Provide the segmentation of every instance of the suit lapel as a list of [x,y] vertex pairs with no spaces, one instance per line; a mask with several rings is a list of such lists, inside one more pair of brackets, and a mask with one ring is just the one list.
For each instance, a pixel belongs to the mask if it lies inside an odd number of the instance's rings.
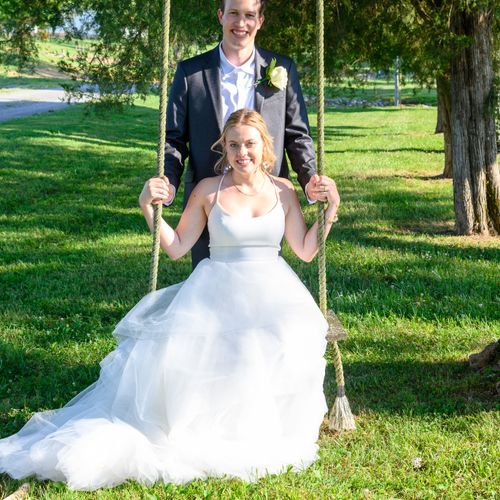
[[219,131],[221,133],[223,127],[221,93],[220,76],[220,72],[219,68],[220,64],[219,46],[216,46],[213,50],[208,53],[205,65],[203,72],[206,85],[210,94]]
[[[256,81],[262,80],[265,76],[265,72],[268,65],[268,63],[261,54],[259,48],[256,46],[255,65],[256,77]],[[262,108],[265,98],[267,97],[266,92],[267,87],[266,83],[259,83],[255,89],[255,109],[260,113],[262,112]]]

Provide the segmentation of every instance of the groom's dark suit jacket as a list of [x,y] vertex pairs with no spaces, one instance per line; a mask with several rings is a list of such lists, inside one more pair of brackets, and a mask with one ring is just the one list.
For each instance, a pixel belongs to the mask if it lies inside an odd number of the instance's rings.
[[[167,113],[167,125],[165,155],[165,174],[178,190],[187,158],[187,171],[184,176],[185,180],[184,201],[188,198],[195,184],[204,178],[215,175],[214,166],[220,155],[210,149],[221,135],[223,125],[221,89],[219,68],[220,64],[219,46],[209,51],[179,63],[170,92]],[[256,47],[255,65],[256,69],[256,81],[264,78],[266,69],[274,56],[277,61],[276,66],[282,66],[286,69],[288,77],[287,88],[281,91],[262,82],[255,87],[255,109],[262,114],[273,137],[276,161],[272,174],[288,178],[289,174],[285,151],[292,167],[297,173],[299,182],[303,189],[315,171],[315,160],[314,145],[310,135],[307,113],[295,65],[291,58]],[[193,250],[193,266],[208,254],[208,237],[204,235]]]

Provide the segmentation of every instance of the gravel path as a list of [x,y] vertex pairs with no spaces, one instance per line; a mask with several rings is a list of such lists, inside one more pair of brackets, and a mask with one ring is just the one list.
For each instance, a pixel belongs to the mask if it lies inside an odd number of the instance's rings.
[[0,89],[0,122],[44,112],[61,109],[67,107],[67,103],[60,101],[64,96],[64,90],[60,88],[52,89],[22,89],[10,90]]

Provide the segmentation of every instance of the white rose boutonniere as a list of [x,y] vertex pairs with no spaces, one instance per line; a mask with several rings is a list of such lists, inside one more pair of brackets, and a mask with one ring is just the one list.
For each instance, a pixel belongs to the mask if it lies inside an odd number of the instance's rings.
[[276,58],[272,58],[270,65],[266,68],[265,76],[262,80],[258,80],[256,84],[265,83],[276,88],[280,90],[284,90],[287,85],[288,77],[286,69],[282,66],[276,66]]

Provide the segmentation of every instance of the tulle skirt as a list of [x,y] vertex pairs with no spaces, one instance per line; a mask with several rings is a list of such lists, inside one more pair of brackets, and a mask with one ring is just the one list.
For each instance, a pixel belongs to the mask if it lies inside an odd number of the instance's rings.
[[186,281],[148,294],[119,322],[114,333],[119,345],[101,363],[100,378],[61,409],[36,414],[18,433],[0,441],[0,471],[17,478],[35,475],[39,478],[66,482],[73,489],[89,490],[117,485],[130,478],[149,485],[156,481],[183,483],[198,478],[226,475],[252,481],[266,474],[278,473],[290,466],[299,471],[317,458],[317,440],[320,425],[327,409],[323,392],[327,324],[309,292],[281,257],[271,260],[224,262],[208,259],[203,260]]

